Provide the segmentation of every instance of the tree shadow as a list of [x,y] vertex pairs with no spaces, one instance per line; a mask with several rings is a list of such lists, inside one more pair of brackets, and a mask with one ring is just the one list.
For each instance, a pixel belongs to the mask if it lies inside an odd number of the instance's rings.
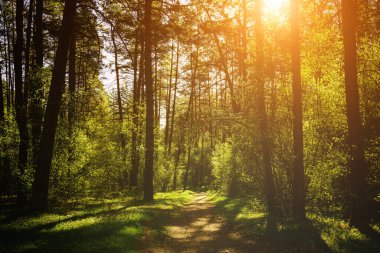
[[[35,213],[31,214],[26,210],[15,209],[7,211],[6,215],[2,214],[3,218],[0,227],[0,252],[96,252],[134,252],[136,251],[145,226],[156,214],[162,213],[163,206],[168,205],[172,205],[176,200],[168,199],[161,199],[150,202],[146,202],[137,199],[127,201],[113,205],[95,205],[88,206],[84,205],[66,217],[55,217],[50,221],[43,220],[45,215],[53,215],[62,213],[62,210],[41,214]],[[36,218],[36,222],[24,223]]]
[[358,230],[367,237],[371,240],[380,244],[380,233],[374,229],[369,225],[368,224],[363,226],[358,226]]
[[333,252],[321,237],[320,232],[311,221],[307,220],[300,222],[296,222],[291,219],[287,219],[283,217],[269,217],[265,214],[258,216],[239,218],[244,210],[251,209],[255,208],[247,205],[247,200],[233,199],[225,199],[216,203],[216,208],[219,214],[227,218],[228,226],[233,227],[235,231],[238,231],[243,241],[250,242],[247,249],[240,252]]

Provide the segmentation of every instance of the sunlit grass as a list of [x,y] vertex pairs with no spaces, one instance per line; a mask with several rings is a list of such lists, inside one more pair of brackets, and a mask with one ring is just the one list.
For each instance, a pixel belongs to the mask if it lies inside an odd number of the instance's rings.
[[[268,227],[267,215],[264,208],[260,202],[256,200],[247,198],[241,199],[237,198],[231,199],[217,192],[211,191],[208,194],[209,198],[216,206],[217,212],[236,228],[243,233],[263,242],[264,246],[268,252],[277,252],[279,249],[282,252],[363,252],[380,252],[379,242],[366,236],[356,228],[349,226],[348,221],[334,217],[327,217],[320,214],[307,214],[308,221],[300,224],[288,217],[277,218],[275,226],[275,229]],[[373,225],[372,228],[379,233],[379,225]],[[282,248],[278,248],[280,244]]]
[[153,202],[144,202],[135,198],[97,199],[84,199],[79,202],[82,204],[70,203],[68,208],[58,208],[50,212],[31,216],[15,216],[12,209],[2,210],[0,230],[0,252],[124,252],[138,252],[139,245],[147,226],[152,226],[151,220],[157,220],[152,228],[153,233],[160,234],[162,229],[160,222],[168,218],[170,210],[181,207],[191,199],[194,193],[190,191],[175,191],[166,193],[157,193]]

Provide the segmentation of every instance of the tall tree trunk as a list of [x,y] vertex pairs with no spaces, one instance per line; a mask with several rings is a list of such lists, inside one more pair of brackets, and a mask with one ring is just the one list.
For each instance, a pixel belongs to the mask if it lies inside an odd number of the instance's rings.
[[165,132],[165,136],[164,140],[165,150],[168,146],[169,139],[170,123],[170,112],[171,102],[172,84],[172,80],[173,68],[174,62],[173,64],[174,52],[174,48],[173,41],[172,39],[171,50],[170,69],[169,79],[167,92],[166,109],[166,113]]
[[[191,56],[190,64],[191,72],[191,90],[188,107],[186,114],[183,130],[187,124],[188,120],[190,120],[188,128],[188,138],[187,140],[188,144],[188,148],[187,159],[188,163],[184,174],[183,189],[185,191],[187,187],[191,161],[191,148],[193,140],[192,135],[193,124],[194,116],[194,106],[196,98],[196,80],[198,64],[198,48],[197,48],[195,56]],[[184,140],[178,145],[183,145]]]
[[43,7],[43,0],[36,0],[36,4],[35,25],[35,33],[34,37],[35,41],[34,40],[35,45],[36,61],[37,68],[42,68],[43,66],[43,48],[44,50],[43,43]]
[[6,59],[8,68],[7,77],[7,108],[8,112],[10,109],[12,105],[13,107],[13,86],[12,69],[12,65],[11,61],[12,59],[11,54],[11,50],[13,43],[13,32],[11,35],[11,28],[7,19],[7,15],[6,15],[5,11],[3,11],[4,19],[4,24],[6,31],[7,51],[7,55]]
[[36,64],[34,73],[35,72],[39,74],[39,78],[34,78],[33,82],[30,82],[30,97],[31,101],[30,106],[29,115],[31,123],[31,133],[32,153],[32,157],[34,169],[36,169],[37,164],[38,149],[41,133],[43,114],[44,109],[42,104],[42,100],[44,96],[42,77],[41,79],[40,75],[42,74],[43,62],[43,51],[44,47],[43,42],[43,24],[42,20],[43,12],[43,0],[36,0],[35,28],[35,32],[33,37],[34,41],[35,57]]
[[27,119],[26,114],[27,110],[25,97],[24,90],[23,77],[22,58],[24,41],[23,38],[23,16],[24,4],[23,0],[16,0],[16,43],[14,49],[14,60],[15,82],[16,95],[15,99],[16,115],[16,121],[18,126],[20,141],[19,145],[18,162],[18,167],[20,174],[18,182],[17,193],[17,201],[20,203],[25,203],[27,199],[26,190],[26,184],[23,179],[22,180],[27,164],[28,135],[27,124]]
[[4,34],[3,32],[4,49],[0,52],[4,52],[3,57],[3,58],[5,65],[5,78],[4,80],[6,81],[7,85],[5,88],[6,94],[5,92],[6,102],[7,111],[11,110],[10,109],[10,92],[8,88],[9,86],[8,78],[8,74],[10,70],[10,67],[8,63],[8,54],[9,46],[7,42],[7,29],[5,15],[4,10],[4,8],[2,12],[3,18],[3,24]]
[[25,55],[25,73],[24,80],[25,86],[24,90],[25,96],[28,96],[28,89],[30,77],[29,78],[30,72],[29,74],[30,66],[30,52],[31,40],[32,26],[32,22],[34,7],[34,0],[30,0],[29,5],[28,18],[27,22],[26,35]]
[[294,217],[304,219],[305,217],[305,191],[304,176],[303,153],[303,135],[302,112],[302,94],[301,79],[300,56],[300,48],[299,31],[298,18],[299,14],[298,9],[298,0],[291,0],[291,35],[292,41],[291,48],[292,60],[293,88],[293,134],[294,156],[293,181],[293,201]]
[[71,172],[70,167],[74,159],[74,152],[75,152],[72,138],[73,136],[73,132],[75,117],[75,109],[76,111],[75,104],[76,79],[76,52],[77,50],[76,45],[75,26],[74,29],[70,44],[69,55],[69,85],[68,89],[69,93],[68,110],[68,123],[69,139],[70,141],[68,151],[68,157],[69,167],[67,176],[70,178],[71,176]]
[[[154,84],[153,88],[154,92],[154,124],[155,128],[159,128],[160,124],[160,116],[159,118],[160,112],[160,106],[159,102],[161,93],[161,78],[158,78],[158,56],[157,41],[155,41],[154,46]],[[159,158],[158,157],[158,153],[155,154],[155,159]],[[158,147],[158,143],[156,143],[155,146]],[[153,36],[155,36],[155,33],[153,33]]]
[[270,134],[266,110],[265,99],[265,88],[264,81],[265,83],[263,67],[264,63],[263,46],[263,37],[262,14],[262,4],[261,0],[257,0],[256,3],[256,63],[257,89],[257,97],[259,121],[259,125],[261,137],[261,142],[263,155],[264,173],[264,189],[268,208],[268,212],[270,217],[275,214],[275,193],[273,176],[271,160],[272,152]]
[[188,184],[188,180],[190,168],[191,162],[191,146],[190,142],[193,140],[189,140],[188,152],[187,153],[187,164],[184,175],[183,187],[183,191],[186,191]]
[[59,34],[58,43],[53,66],[51,83],[45,115],[39,148],[35,178],[33,183],[32,202],[32,207],[36,209],[42,210],[47,208],[48,200],[49,181],[50,175],[51,163],[53,156],[53,151],[59,111],[65,86],[65,77],[67,60],[67,56],[73,31],[73,26],[76,7],[76,0],[66,0],[63,15],[62,23]]
[[120,130],[121,128],[120,139],[121,147],[122,151],[123,161],[126,161],[126,151],[125,147],[126,145],[125,136],[122,132],[123,126],[123,113],[122,102],[120,84],[119,70],[118,61],[118,52],[117,45],[115,39],[114,29],[115,28],[111,27],[111,36],[114,49],[114,54],[115,70],[116,76],[117,96],[118,112],[119,116]]
[[241,41],[242,45],[241,46],[240,63],[240,67],[239,69],[243,80],[246,80],[247,72],[246,64],[247,52],[248,45],[247,40],[247,7],[246,0],[242,0],[243,18],[242,19],[242,30]]
[[154,110],[153,91],[152,68],[152,20],[151,16],[152,8],[152,0],[145,0],[144,26],[145,28],[145,74],[146,96],[146,148],[145,159],[144,182],[144,200],[153,200],[153,173],[154,151]]
[[3,122],[4,120],[4,95],[2,77],[2,64],[0,64],[0,122]]
[[367,183],[366,178],[368,173],[368,169],[364,154],[364,137],[362,129],[359,100],[359,95],[357,77],[357,52],[356,43],[357,21],[357,0],[342,0],[342,21],[343,31],[344,53],[345,86],[346,94],[346,104],[348,127],[349,161],[348,165],[350,170],[349,177],[349,190],[348,194],[350,206],[350,220],[352,225],[364,225],[367,221]]
[[177,40],[176,57],[176,66],[175,79],[174,86],[173,103],[172,107],[171,122],[170,120],[171,125],[170,129],[168,145],[169,145],[168,150],[168,154],[171,154],[172,138],[173,134],[174,122],[175,116],[176,102],[177,90],[179,75],[179,43]]
[[[130,187],[137,187],[138,182],[139,162],[139,152],[137,143],[138,139],[137,136],[139,132],[139,116],[140,94],[140,89],[138,79],[138,58],[139,52],[138,54],[139,38],[139,29],[136,29],[135,38],[134,56],[133,67],[133,95],[132,116],[132,120],[133,126],[132,130],[131,163],[132,168],[130,174]],[[137,20],[139,20],[139,4],[138,6]],[[143,58],[141,55],[141,59]]]

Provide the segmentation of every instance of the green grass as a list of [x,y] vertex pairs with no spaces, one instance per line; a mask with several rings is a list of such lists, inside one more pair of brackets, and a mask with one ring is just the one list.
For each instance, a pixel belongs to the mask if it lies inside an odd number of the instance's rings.
[[233,225],[235,229],[248,238],[253,238],[259,243],[258,252],[345,252],[349,253],[364,252],[380,252],[380,243],[379,239],[380,231],[379,225],[371,225],[372,234],[364,233],[355,228],[349,226],[348,222],[342,219],[313,214],[307,214],[308,221],[302,224],[296,223],[291,219],[287,218],[278,219],[272,223],[269,223],[264,208],[260,202],[249,198],[243,199],[230,199],[223,195],[216,192],[208,192],[209,200],[214,203],[218,214],[225,217],[229,223]]
[[90,199],[82,199],[80,204],[70,203],[64,208],[58,208],[47,213],[35,215],[22,215],[26,210],[3,207],[0,212],[0,252],[99,252],[137,252],[140,242],[148,227],[154,236],[159,236],[162,232],[165,223],[169,216],[170,211],[183,205],[193,197],[193,191],[176,191],[165,193],[156,193],[154,202],[146,202],[140,201],[135,198],[121,198],[96,200]]

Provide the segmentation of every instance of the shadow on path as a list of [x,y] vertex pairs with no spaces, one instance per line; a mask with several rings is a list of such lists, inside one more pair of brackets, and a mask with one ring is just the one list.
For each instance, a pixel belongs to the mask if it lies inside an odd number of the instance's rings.
[[[193,201],[182,208],[183,209],[173,211],[169,220],[165,222],[160,221],[156,221],[159,226],[161,231],[155,235],[148,231],[148,234],[141,243],[140,252],[200,252],[204,253],[209,252],[331,252],[316,230],[310,223],[306,223],[289,227],[280,231],[270,231],[265,229],[267,222],[266,217],[257,218],[249,229],[254,233],[245,233],[242,227],[226,218],[230,213],[220,213],[220,210],[208,200],[206,193],[198,193]],[[240,221],[246,225],[253,221]],[[158,239],[157,234],[163,237]]]

